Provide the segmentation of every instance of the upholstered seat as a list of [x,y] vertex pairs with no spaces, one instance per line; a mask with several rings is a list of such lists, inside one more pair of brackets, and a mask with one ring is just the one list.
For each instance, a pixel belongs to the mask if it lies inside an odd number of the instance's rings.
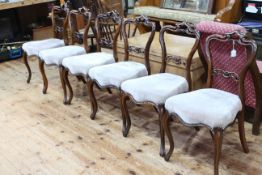
[[43,50],[54,48],[61,47],[65,45],[64,42],[64,40],[53,38],[49,39],[48,39],[36,41],[31,41],[24,43],[22,47],[25,52],[26,52],[28,56],[34,56],[32,55],[39,56],[39,52]]
[[67,68],[70,72],[71,73],[75,75],[80,74],[84,75],[88,75],[89,70],[93,67],[97,66],[102,65],[113,63],[115,62],[115,60],[112,54],[102,52],[98,52],[96,53],[91,53],[77,56],[69,57],[63,59],[62,64],[65,68]]
[[207,14],[197,13],[193,12],[178,10],[165,9],[157,7],[149,6],[144,6],[140,7],[135,7],[134,10],[134,14],[137,15],[143,15],[156,18],[163,19],[178,21],[181,21],[195,23],[195,24],[200,22],[201,21],[214,21],[216,16],[217,15]]
[[136,102],[153,102],[153,103],[158,105],[160,104],[164,104],[167,98],[174,95],[186,92],[188,91],[188,85],[187,80],[183,77],[173,74],[167,73],[163,73],[161,74],[157,74],[136,79],[128,80],[122,83],[121,88],[125,93],[127,93],[133,97]]
[[148,72],[145,65],[140,63],[129,61],[125,61],[127,62],[120,62],[102,66],[92,68],[89,72],[89,75],[92,80],[96,80],[97,83],[101,86],[105,86],[112,85],[118,88],[119,88],[121,84],[123,81],[135,78],[142,77],[148,75]]
[[61,65],[64,58],[73,56],[85,54],[86,52],[84,48],[83,47],[71,45],[72,46],[67,46],[56,48],[40,51],[39,55],[40,59],[44,61],[46,65]]
[[204,124],[212,128],[221,128],[223,129],[235,120],[237,113],[242,110],[242,105],[239,97],[238,96],[228,92],[216,89],[209,88],[207,89],[203,89],[187,93],[174,96],[166,100],[165,107],[169,113],[176,113],[185,123],[190,124]]

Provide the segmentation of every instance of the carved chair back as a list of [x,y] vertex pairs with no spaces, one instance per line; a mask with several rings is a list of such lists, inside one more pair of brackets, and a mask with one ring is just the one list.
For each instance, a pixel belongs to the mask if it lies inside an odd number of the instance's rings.
[[[96,19],[95,22],[95,27],[97,47],[97,51],[100,52],[101,52],[101,48],[106,48],[113,49],[113,52],[115,60],[117,61],[117,51],[116,49],[117,45],[117,41],[120,34],[122,23],[122,18],[117,11],[114,10],[112,11],[100,14],[98,14]],[[86,41],[86,39],[83,40]]]
[[188,36],[194,37],[195,39],[194,45],[192,47],[189,53],[188,54],[186,61],[186,79],[188,83],[189,87],[189,91],[190,90],[192,89],[191,76],[190,69],[192,61],[194,55],[198,49],[200,42],[200,37],[199,33],[195,28],[193,24],[185,22],[181,22],[183,23],[177,23],[174,25],[170,26],[165,26],[161,29],[159,39],[162,51],[162,61],[160,71],[160,73],[164,73],[166,70],[167,62],[168,62],[174,59],[178,59],[176,55],[168,55],[168,53],[165,41],[165,33],[172,34],[180,34],[178,35],[184,34]]
[[[92,29],[90,24],[91,22],[91,17],[92,15],[88,8],[83,7],[76,10],[72,10],[70,13],[70,20],[69,18],[71,30],[72,36],[72,41],[73,45],[75,43],[81,44],[84,42],[84,46],[87,52],[89,48],[87,45],[87,41],[86,43],[84,40],[84,35],[88,35],[88,37],[90,37],[88,32],[89,32],[90,29]],[[83,25],[85,26],[83,31],[82,33],[80,29],[81,25],[79,23],[80,21],[84,23]]]
[[69,2],[67,2],[62,6],[54,6],[52,10],[52,12],[53,34],[55,38],[64,39],[65,44],[68,44],[69,42],[68,29],[69,19],[69,15],[71,8],[71,6]]
[[[207,66],[206,44],[206,40],[210,35],[218,33],[219,34],[223,35],[227,33],[230,33],[234,31],[238,31],[244,33],[246,32],[245,28],[242,27],[238,25],[212,22],[202,22],[197,25],[197,29],[199,30],[201,34],[200,40],[201,44],[201,47],[199,48],[199,52],[201,60],[205,68],[207,74],[207,71],[208,73]],[[257,82],[255,77],[258,71],[257,65],[253,64],[251,69],[249,69],[249,70],[246,77],[244,87],[245,85],[245,103],[246,105],[255,109],[257,105],[258,97],[259,99],[257,86],[256,84]],[[222,89],[226,91],[233,92],[234,90],[234,95],[238,93],[236,88],[234,88],[234,83],[230,81],[227,83],[221,83],[225,81],[220,76],[215,79],[213,79],[213,87],[215,88]],[[217,48],[219,48],[223,47],[225,49],[221,50],[220,49],[221,55],[221,56],[228,55],[229,55],[233,48],[232,47],[232,42],[220,43],[222,42],[214,41],[214,46],[215,44]],[[238,53],[245,53],[246,51],[245,47],[238,47],[236,58],[237,59],[242,56],[242,55]]]
[[[129,59],[129,53],[132,52],[138,53],[140,54],[144,54],[144,57],[145,65],[147,69],[149,76],[151,72],[150,66],[150,62],[149,58],[150,48],[155,35],[156,28],[155,27],[155,23],[150,21],[149,20],[147,17],[143,16],[138,16],[133,19],[128,19],[128,18],[123,21],[122,30],[123,39],[124,45],[125,54],[124,55],[124,61],[128,61]],[[131,46],[129,42],[128,43],[128,38],[129,38],[133,37],[137,35],[138,28],[142,26],[150,29],[150,34],[146,43],[145,47],[141,48],[140,48],[136,46]]]
[[224,35],[216,34],[212,35],[207,38],[206,45],[206,54],[207,58],[208,70],[207,87],[215,88],[227,91],[237,95],[240,97],[242,104],[246,104],[245,101],[248,100],[246,95],[248,94],[247,88],[244,84],[253,79],[249,71],[252,65],[252,64],[256,64],[255,59],[257,47],[255,41],[248,39],[244,33],[239,32],[235,31]]

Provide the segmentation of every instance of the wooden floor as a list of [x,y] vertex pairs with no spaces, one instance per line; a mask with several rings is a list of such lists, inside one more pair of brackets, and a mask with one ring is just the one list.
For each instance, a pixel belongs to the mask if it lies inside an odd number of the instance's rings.
[[[158,122],[156,113],[150,108],[135,107],[130,103],[131,118],[133,123],[128,138],[122,137],[121,126],[122,122],[119,107],[119,102],[117,92],[112,95],[98,91],[100,112],[98,112],[97,119],[93,121],[89,119],[90,105],[85,85],[71,77],[75,95],[71,106],[65,106],[62,102],[62,94],[58,71],[55,67],[48,67],[47,72],[49,80],[49,87],[47,96],[41,94],[42,84],[38,68],[38,62],[32,58],[30,62],[33,72],[31,84],[26,84],[27,73],[25,68],[20,60],[0,64],[0,175],[78,175],[87,174],[118,175],[181,175],[204,174],[208,175],[213,173],[213,150],[211,138],[209,132],[204,128],[197,132],[193,129],[174,123],[173,128],[175,143],[175,150],[169,162],[164,161],[158,154],[159,150]],[[239,174],[262,175],[262,136],[251,136],[251,124],[246,123],[247,140],[250,150],[250,154],[244,154],[241,149],[236,125],[227,129],[224,139],[222,151],[222,159],[220,165],[220,174],[225,175]]]

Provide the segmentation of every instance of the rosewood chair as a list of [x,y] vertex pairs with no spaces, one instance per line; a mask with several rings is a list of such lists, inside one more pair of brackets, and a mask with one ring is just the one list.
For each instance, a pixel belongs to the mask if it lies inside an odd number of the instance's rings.
[[[76,56],[65,58],[62,62],[62,72],[63,78],[69,90],[69,98],[67,98],[67,91],[68,90],[64,89],[64,104],[70,104],[72,100],[73,96],[73,91],[68,78],[68,72],[73,75],[80,76],[84,79],[88,79],[89,75],[89,70],[94,67],[108,64],[113,63],[117,60],[116,47],[118,37],[120,33],[122,18],[117,11],[112,11],[105,13],[99,14],[96,19],[96,23],[97,41],[97,51],[99,52],[84,54],[85,55]],[[88,50],[87,33],[88,35],[89,26],[86,26],[85,31],[84,39],[84,43],[86,50]],[[113,49],[113,54],[107,53],[101,50],[101,48],[106,48]]]
[[[166,99],[174,95],[186,92],[191,88],[190,71],[190,67],[192,59],[199,46],[199,35],[192,24],[186,23],[178,23],[173,26],[165,26],[161,29],[160,34],[160,42],[162,50],[162,65],[159,73],[135,79],[125,81],[121,85],[121,105],[123,120],[123,135],[126,137],[128,134],[131,124],[131,122],[127,106],[127,102],[130,98],[135,104],[148,104],[153,105],[159,115],[159,123],[161,139],[160,155],[164,156],[165,152],[164,147],[164,133],[161,122],[164,111],[164,106]],[[165,39],[165,33],[174,34],[179,34],[183,33],[196,38],[191,50],[189,50],[187,60],[187,73],[186,78],[181,76],[169,73],[166,73],[166,63],[174,57],[167,54],[167,51]]]
[[[234,32],[223,35],[215,34],[208,37],[206,45],[206,52],[208,68],[208,73],[207,88],[202,89],[183,94],[178,95],[168,98],[165,103],[166,112],[165,112],[163,120],[163,126],[170,143],[170,148],[168,152],[165,156],[165,160],[169,160],[174,148],[174,143],[172,135],[170,131],[170,120],[174,117],[179,119],[185,126],[196,127],[204,126],[209,129],[214,143],[214,174],[219,175],[219,163],[221,152],[223,134],[226,128],[232,124],[238,118],[238,123],[239,135],[242,146],[245,153],[249,153],[249,150],[246,142],[244,126],[245,100],[245,93],[244,82],[248,72],[255,60],[256,51],[257,47],[255,41],[247,39],[245,35],[242,33],[236,31]],[[229,92],[216,88],[215,83],[217,78],[220,78],[221,83],[230,84],[234,84],[237,93]],[[235,54],[230,54],[232,50],[235,50]]]
[[54,38],[36,41],[31,41],[24,43],[22,47],[24,52],[23,57],[23,61],[28,71],[28,74],[27,83],[30,83],[32,72],[31,74],[31,69],[28,62],[28,58],[31,57],[35,57],[39,58],[39,52],[43,50],[60,47],[64,46],[68,44],[67,31],[68,24],[69,4],[67,3],[62,7],[54,6],[52,10],[52,16],[53,30]]
[[[86,54],[86,49],[78,45],[68,45],[66,46],[55,48],[44,50],[39,52],[39,67],[42,75],[44,87],[43,85],[43,94],[47,94],[46,93],[48,86],[48,81],[45,72],[44,65],[51,66],[55,66],[60,67],[62,66],[62,62],[64,58],[71,57],[73,56]],[[83,12],[85,13],[86,19],[89,19],[87,23],[86,29],[87,28],[89,28],[91,18],[87,18],[88,16],[91,17],[91,13],[87,11]],[[63,78],[62,77],[62,69],[59,69],[60,77],[63,89],[65,89],[65,83]]]
[[[246,77],[244,85],[245,89],[245,105],[254,109],[255,111],[253,122],[253,125],[252,132],[254,135],[258,135],[260,130],[260,123],[262,119],[262,94],[259,87],[259,71],[257,65],[256,66],[255,62],[249,70]],[[239,25],[222,23],[216,22],[210,22],[206,21],[200,23],[196,25],[197,30],[201,31],[200,32],[200,40],[201,46],[199,50],[202,57],[200,57],[205,68],[207,73],[207,60],[206,62],[207,57],[205,53],[206,38],[211,35],[214,34],[222,34],[229,33],[235,31],[240,31],[246,33],[246,29],[243,27]],[[237,90],[232,82],[225,83],[223,82],[225,81],[221,80],[221,77],[217,77],[217,78],[213,80],[213,86],[220,89],[231,92],[232,93],[237,93]],[[223,54],[228,54],[227,49],[226,51],[225,49]],[[220,43],[217,43],[218,48]],[[245,49],[243,46],[241,49]],[[237,57],[239,56],[241,55],[237,55]]]
[[[90,79],[88,81],[88,89],[92,106],[92,112],[90,116],[91,119],[95,119],[96,114],[98,109],[97,102],[94,92],[94,85],[96,85],[100,88],[113,88],[119,90],[121,83],[127,80],[136,78],[146,76],[150,73],[149,56],[150,47],[154,37],[155,33],[155,27],[154,23],[149,21],[147,17],[143,16],[140,16],[133,19],[125,19],[123,22],[121,29],[122,29],[122,33],[125,51],[124,56],[124,61],[120,61],[112,64],[96,67],[89,70],[89,75]],[[145,49],[134,46],[129,45],[128,41],[128,37],[136,35],[137,29],[140,26],[145,26],[150,28],[150,34],[147,40],[146,44]],[[135,52],[139,54],[144,54],[144,58],[145,64],[140,63],[132,61],[129,61],[129,52]],[[134,25],[134,29],[133,32],[130,32],[130,25]]]

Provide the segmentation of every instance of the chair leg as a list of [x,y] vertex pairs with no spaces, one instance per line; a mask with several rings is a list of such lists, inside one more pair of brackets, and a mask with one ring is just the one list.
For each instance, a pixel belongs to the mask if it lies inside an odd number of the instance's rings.
[[90,98],[92,110],[92,112],[90,116],[91,119],[94,120],[98,109],[97,102],[96,98],[94,94],[94,86],[95,82],[90,79],[88,81],[88,90]]
[[214,129],[213,133],[214,137],[214,155],[215,153],[214,158],[214,175],[219,175],[219,163],[221,155],[222,142],[223,138],[223,130],[221,129]]
[[163,125],[164,131],[168,138],[170,146],[168,153],[164,155],[166,156],[163,158],[167,161],[169,160],[173,152],[174,148],[174,142],[173,137],[170,130],[170,122],[171,118],[169,117],[168,112],[165,112],[163,116],[162,122],[163,120]]
[[42,76],[43,82],[43,91],[42,89],[43,94],[46,94],[47,92],[48,85],[48,81],[45,73],[44,64],[44,60],[43,62],[40,58],[39,60],[39,68]]
[[249,151],[247,144],[245,135],[244,122],[244,112],[242,111],[238,116],[238,123],[239,135],[242,147],[244,152],[246,153],[250,152]]
[[79,82],[80,81],[82,81],[85,85],[86,83],[86,79],[85,81],[84,77],[79,75],[80,76],[76,76]]
[[68,88],[69,90],[69,97],[68,99],[66,95],[65,98],[66,101],[64,103],[69,105],[69,103],[70,105],[73,98],[73,90],[68,77],[68,72],[69,74],[68,70],[64,69],[63,72],[63,76],[65,84]]
[[66,104],[68,103],[66,103],[67,101],[67,91],[64,78],[64,74],[65,68],[62,66],[60,66],[59,69],[60,79],[63,91],[64,97],[63,103]]
[[128,95],[127,95],[122,92],[121,93],[121,100],[120,98],[121,105],[121,109],[123,121],[123,125],[122,132],[124,137],[127,137],[128,134],[131,126],[131,122],[127,106],[127,102],[129,99]]
[[160,156],[163,157],[165,156],[165,134],[163,126],[163,118],[164,110],[165,110],[163,106],[159,111],[159,119],[160,135]]
[[255,135],[259,135],[260,133],[260,127],[262,119],[262,107],[260,107],[256,108],[256,109],[253,122],[252,133]]
[[28,74],[27,83],[30,83],[32,72],[31,74],[31,69],[29,65],[28,60],[27,54],[25,51],[23,54],[23,58],[22,59],[28,71]]

